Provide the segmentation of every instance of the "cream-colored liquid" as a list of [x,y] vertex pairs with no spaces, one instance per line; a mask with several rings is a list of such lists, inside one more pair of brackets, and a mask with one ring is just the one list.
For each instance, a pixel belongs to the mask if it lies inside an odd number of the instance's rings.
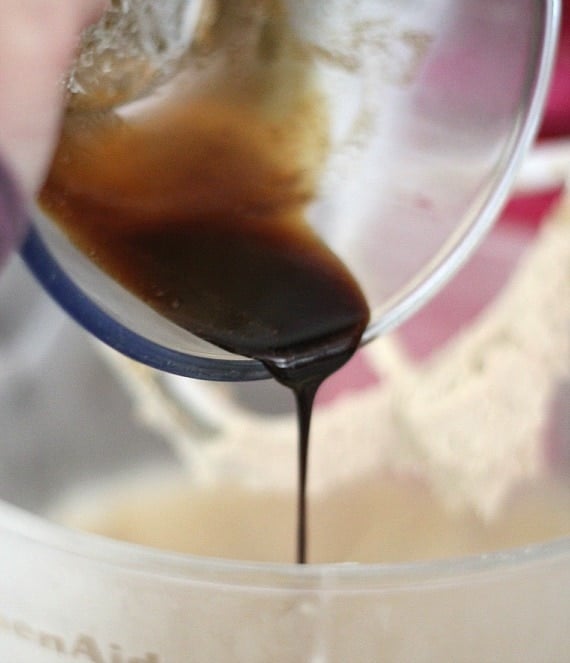
[[[533,486],[520,487],[491,522],[486,523],[472,513],[450,514],[430,494],[424,486],[414,479],[369,476],[341,486],[331,493],[310,499],[310,562],[394,562],[468,555],[516,547],[570,535],[570,482],[552,480]],[[109,537],[152,547],[205,556],[260,561],[292,561],[294,557],[295,508],[294,495],[249,487],[236,481],[193,487],[182,479],[156,473],[137,479],[127,478],[105,488],[71,498],[59,508],[56,518],[67,525]]]

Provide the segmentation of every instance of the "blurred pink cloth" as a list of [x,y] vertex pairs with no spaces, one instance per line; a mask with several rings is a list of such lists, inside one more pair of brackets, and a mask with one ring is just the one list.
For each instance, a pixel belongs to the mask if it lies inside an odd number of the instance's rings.
[[570,135],[570,0],[564,0],[563,5],[561,28],[557,57],[551,87],[540,134],[540,138],[556,138]]

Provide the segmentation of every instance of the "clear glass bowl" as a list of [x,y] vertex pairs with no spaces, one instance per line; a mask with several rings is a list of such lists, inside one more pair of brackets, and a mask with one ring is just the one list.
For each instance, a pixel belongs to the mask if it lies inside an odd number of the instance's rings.
[[[309,53],[314,53],[314,72],[329,109],[331,147],[315,199],[307,211],[308,221],[340,256],[360,282],[372,310],[371,323],[364,336],[363,343],[399,325],[440,289],[473,251],[495,219],[509,191],[523,157],[536,132],[547,89],[555,46],[559,5],[553,0],[425,0],[394,3],[390,0],[328,3],[325,12],[318,3],[285,2],[295,31]],[[50,220],[39,214],[22,253],[33,273],[69,313],[98,338],[131,357],[165,371],[193,377],[221,380],[242,380],[267,377],[262,365],[221,351],[164,320],[95,267]],[[173,53],[179,53],[184,25],[189,30],[202,3],[174,1],[147,16],[161,17],[167,27],[174,21]]]

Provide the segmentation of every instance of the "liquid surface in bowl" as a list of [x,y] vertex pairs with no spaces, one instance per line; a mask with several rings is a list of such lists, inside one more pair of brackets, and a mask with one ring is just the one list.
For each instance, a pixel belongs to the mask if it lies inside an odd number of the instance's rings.
[[[570,535],[570,486],[568,481],[552,478],[524,484],[514,490],[494,517],[486,521],[472,512],[453,513],[420,481],[410,477],[372,473],[356,477],[321,494],[311,495],[311,519],[310,559],[314,562],[396,563],[480,554],[543,542]],[[157,472],[140,477],[128,476],[90,491],[79,492],[58,506],[52,517],[68,526],[119,540],[182,553],[229,559],[285,563],[291,560],[291,532],[295,519],[292,492],[255,487],[238,480],[217,480],[200,485],[183,478]]]

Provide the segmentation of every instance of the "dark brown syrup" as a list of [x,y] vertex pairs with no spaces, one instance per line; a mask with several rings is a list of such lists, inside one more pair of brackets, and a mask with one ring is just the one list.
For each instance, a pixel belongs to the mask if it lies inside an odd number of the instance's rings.
[[263,362],[274,377],[293,391],[297,402],[299,433],[299,479],[297,561],[307,561],[306,491],[309,430],[314,396],[321,382],[344,364],[354,353],[369,319],[369,309],[360,288],[345,266],[305,223],[305,208],[314,195],[315,181],[327,146],[318,102],[303,89],[281,107],[262,108],[237,94],[174,98],[140,114],[77,111],[68,113],[55,159],[40,198],[41,205],[81,250],[91,257],[97,265],[160,314],[186,330],[222,348]]

